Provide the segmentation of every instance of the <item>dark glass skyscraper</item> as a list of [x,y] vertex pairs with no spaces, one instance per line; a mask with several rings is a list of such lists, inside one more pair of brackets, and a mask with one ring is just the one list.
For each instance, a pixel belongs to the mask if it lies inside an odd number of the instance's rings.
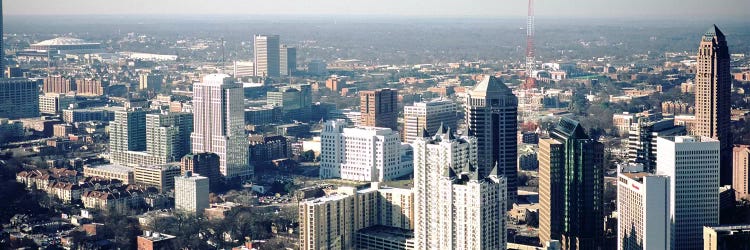
[[603,249],[604,217],[603,199],[604,179],[603,154],[603,144],[589,137],[578,122],[564,117],[555,128],[550,131],[550,138],[542,139],[539,144],[540,180],[540,241],[543,243],[549,240],[561,240],[564,249],[570,250],[589,249]]
[[497,164],[499,173],[507,179],[508,208],[511,208],[517,195],[517,134],[518,126],[517,121],[518,99],[506,85],[493,76],[486,76],[472,90],[468,91],[466,105],[466,121],[469,135],[477,138],[478,153],[479,157],[478,164],[478,172],[480,176],[486,176]]

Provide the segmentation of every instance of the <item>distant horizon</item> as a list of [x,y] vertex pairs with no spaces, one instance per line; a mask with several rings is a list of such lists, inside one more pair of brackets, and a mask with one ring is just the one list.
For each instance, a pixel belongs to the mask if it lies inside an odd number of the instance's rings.
[[[261,3],[256,1],[234,0],[161,0],[157,1],[143,0],[113,1],[89,0],[25,0],[21,1],[5,1],[3,8],[6,15],[39,16],[63,14],[73,16],[106,15],[120,15],[133,16],[144,15],[155,16],[207,15],[280,16],[361,16],[457,18],[510,18],[525,17],[527,13],[527,0],[505,1],[475,0],[458,1],[446,0],[433,0],[428,2],[417,0],[373,0],[352,1],[330,0],[279,0],[269,3]],[[535,0],[535,12],[537,17],[582,17],[605,18],[630,18],[637,19],[654,17],[659,18],[693,19],[698,18],[730,18],[747,19],[747,11],[750,7],[750,1],[744,0],[645,0],[613,1],[589,0],[563,1],[553,0]]]

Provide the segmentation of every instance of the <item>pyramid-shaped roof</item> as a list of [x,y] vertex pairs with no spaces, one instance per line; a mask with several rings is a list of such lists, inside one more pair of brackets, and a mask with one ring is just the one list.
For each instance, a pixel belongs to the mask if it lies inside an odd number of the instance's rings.
[[717,37],[717,40],[724,40],[725,38],[724,34],[723,33],[716,25],[712,25],[704,34],[703,39],[709,41],[713,39],[715,37]]
[[506,86],[502,81],[497,78],[493,76],[485,76],[482,81],[479,82],[471,91],[470,95],[481,97],[502,95],[513,94],[511,89]]

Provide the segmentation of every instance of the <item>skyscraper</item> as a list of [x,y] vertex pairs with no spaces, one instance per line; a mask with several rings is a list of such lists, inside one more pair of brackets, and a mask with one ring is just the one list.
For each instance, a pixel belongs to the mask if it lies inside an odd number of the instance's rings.
[[558,125],[550,131],[550,138],[541,139],[539,143],[540,207],[539,213],[540,229],[539,235],[541,243],[551,240],[561,240],[564,249],[572,250],[585,249],[603,249],[604,217],[603,188],[604,190],[603,144],[588,137],[583,128],[578,122],[567,118],[562,118]]
[[262,77],[280,77],[280,50],[279,35],[254,35],[254,66],[255,76]]
[[675,137],[657,137],[657,167],[656,174],[670,176],[670,198],[671,202],[668,217],[671,222],[670,239],[671,249],[702,249],[702,231],[704,226],[715,226],[719,224],[719,174],[720,142],[712,138],[697,136],[679,136]]
[[238,85],[228,74],[212,74],[204,77],[202,82],[194,84],[193,93],[194,127],[191,137],[193,153],[213,152],[220,156],[220,173],[227,178],[247,178],[253,174],[253,169],[248,163],[248,146],[244,129],[244,94],[242,86]]
[[174,179],[175,209],[177,210],[194,214],[202,214],[204,209],[209,207],[209,188],[210,186],[208,178],[198,175],[194,175],[188,171],[184,175],[173,177]]
[[382,127],[391,129],[397,132],[398,106],[398,90],[385,88],[387,89],[383,89],[366,91],[360,91],[360,96],[361,126]]
[[733,149],[733,180],[732,187],[735,191],[735,196],[737,200],[744,198],[746,199],[750,198],[750,145],[736,145]]
[[617,202],[618,220],[617,249],[624,250],[665,250],[669,249],[669,231],[670,221],[668,215],[668,210],[670,205],[669,194],[670,181],[668,176],[653,175],[645,172],[618,174],[617,191],[618,189]]
[[35,81],[23,78],[0,78],[0,118],[14,119],[25,118],[38,117],[40,113],[39,108],[39,92],[38,83]]
[[430,135],[434,135],[441,124],[448,127],[456,128],[457,126],[456,104],[450,100],[433,100],[431,101],[414,103],[413,105],[404,107],[404,123],[402,137],[404,143],[410,143],[418,137],[421,137],[423,129],[426,129]]
[[477,137],[478,153],[481,157],[478,163],[478,174],[485,177],[496,164],[499,168],[498,173],[506,178],[508,191],[508,206],[511,208],[517,194],[517,119],[518,99],[506,85],[493,76],[486,76],[474,88],[468,91],[466,102],[466,120],[468,131],[468,136]]
[[163,76],[158,74],[148,73],[141,73],[139,76],[139,89],[142,90],[150,90],[157,91],[161,90],[162,85],[163,81]]
[[687,132],[684,126],[678,126],[674,124],[674,119],[664,119],[657,121],[649,121],[644,118],[635,118],[640,120],[634,123],[629,131],[628,144],[628,161],[632,163],[639,163],[643,164],[644,169],[652,173],[656,166],[656,138],[660,136],[673,136],[686,135]]
[[696,120],[695,135],[709,137],[720,141],[721,147],[720,152],[721,156],[720,179],[721,185],[731,185],[732,179],[732,139],[731,135],[730,106],[732,76],[730,72],[730,55],[724,34],[714,25],[706,31],[701,40],[698,50],[695,85],[696,85],[695,98],[695,114]]
[[280,52],[279,56],[280,58],[280,76],[291,76],[296,69],[297,62],[296,61],[296,47],[290,47],[286,45],[280,45]]
[[[4,46],[1,42],[0,45],[0,71],[4,72],[6,67],[4,50]],[[0,34],[4,34],[3,23],[3,18],[4,16],[2,10],[2,1],[0,1]],[[4,78],[4,74],[1,75],[0,78]]]
[[477,173],[477,140],[469,137],[457,138],[449,128],[440,127],[434,137],[418,137],[412,144],[414,151],[414,168],[415,232],[415,249],[505,249],[506,244],[505,235],[506,191],[504,179],[498,175],[496,168],[483,177]]

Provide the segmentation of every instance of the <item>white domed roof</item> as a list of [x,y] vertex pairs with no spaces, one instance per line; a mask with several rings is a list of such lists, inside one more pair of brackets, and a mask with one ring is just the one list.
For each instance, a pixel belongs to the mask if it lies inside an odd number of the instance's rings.
[[85,45],[98,44],[96,43],[87,42],[81,39],[66,37],[58,37],[60,38],[56,38],[48,40],[46,40],[32,45],[37,46],[51,46],[70,45]]

